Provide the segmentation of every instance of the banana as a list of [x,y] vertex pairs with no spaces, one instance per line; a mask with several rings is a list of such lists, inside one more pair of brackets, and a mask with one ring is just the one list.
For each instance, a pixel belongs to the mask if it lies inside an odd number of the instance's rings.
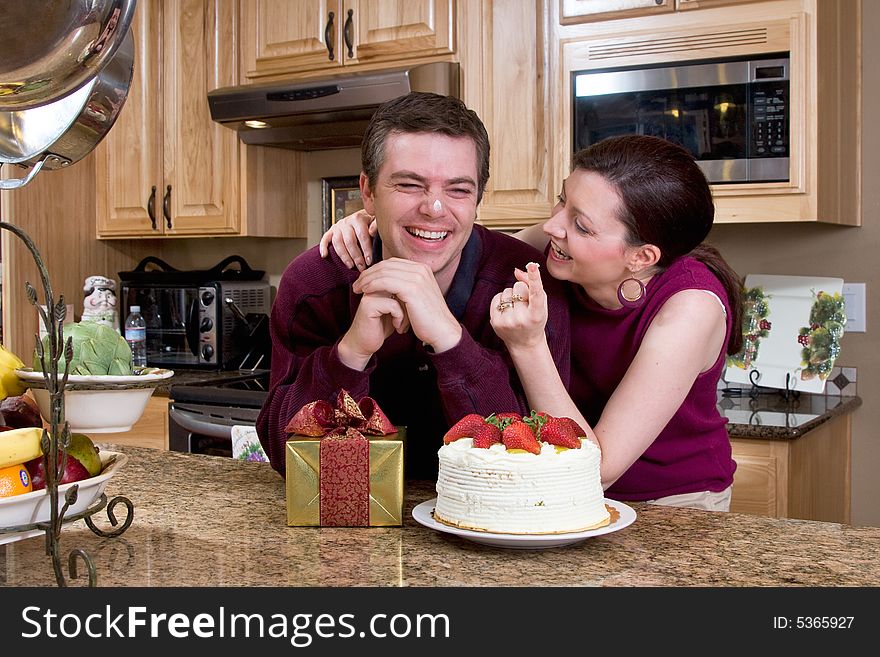
[[42,455],[41,442],[43,429],[36,427],[25,427],[0,432],[0,468],[21,464]]
[[4,399],[8,396],[17,396],[22,394],[25,389],[14,370],[24,367],[23,362],[12,352],[0,345],[0,400]]

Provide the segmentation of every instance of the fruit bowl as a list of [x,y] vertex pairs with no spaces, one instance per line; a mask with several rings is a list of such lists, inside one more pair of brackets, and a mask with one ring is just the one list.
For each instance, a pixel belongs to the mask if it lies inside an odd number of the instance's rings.
[[[51,513],[50,498],[46,489],[0,499],[0,545],[43,533],[43,529],[32,529],[4,534],[4,528],[18,527],[38,522],[48,522]],[[128,457],[123,453],[101,450],[100,455],[102,463],[102,472],[96,476],[76,482],[79,486],[77,501],[70,507],[65,515],[69,517],[87,510],[99,497],[103,492],[107,483],[125,463]],[[66,492],[74,483],[58,485],[59,512],[63,505]]]
[[[175,374],[172,370],[152,368],[142,368],[141,373],[128,376],[100,375],[69,375],[64,393],[65,418],[69,423],[71,432],[90,433],[127,432],[140,418],[154,389]],[[43,373],[28,369],[17,369],[16,373],[26,386],[30,387],[44,421],[51,422],[49,396]]]

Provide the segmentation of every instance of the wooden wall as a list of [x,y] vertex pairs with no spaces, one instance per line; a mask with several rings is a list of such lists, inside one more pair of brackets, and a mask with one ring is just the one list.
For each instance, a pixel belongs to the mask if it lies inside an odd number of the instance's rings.
[[[79,320],[83,307],[83,282],[87,276],[99,274],[118,279],[118,271],[130,270],[143,256],[157,252],[157,241],[98,241],[95,237],[95,162],[92,154],[65,170],[40,172],[31,183],[19,189],[0,192],[0,216],[4,222],[13,223],[25,230],[32,238],[46,263],[56,300],[63,293],[66,304],[73,304],[75,318]],[[2,284],[3,344],[30,365],[38,326],[36,311],[29,303],[25,290],[25,281],[30,281],[37,288],[40,304],[45,302],[36,265],[23,243],[9,231],[3,230],[0,236],[3,276]],[[4,177],[21,177],[21,169],[5,165],[1,171]]]

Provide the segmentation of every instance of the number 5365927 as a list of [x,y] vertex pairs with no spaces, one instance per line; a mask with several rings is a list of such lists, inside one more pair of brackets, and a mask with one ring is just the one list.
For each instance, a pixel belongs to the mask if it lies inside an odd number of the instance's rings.
[[800,629],[846,629],[850,628],[854,620],[854,616],[799,616],[795,618],[794,627]]

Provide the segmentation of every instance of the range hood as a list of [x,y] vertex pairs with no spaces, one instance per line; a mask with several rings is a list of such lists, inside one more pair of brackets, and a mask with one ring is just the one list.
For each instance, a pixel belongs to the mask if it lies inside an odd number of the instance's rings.
[[457,63],[439,62],[374,72],[350,74],[304,82],[249,85],[216,89],[207,94],[212,119],[237,131],[243,143],[309,151],[326,149],[359,147],[368,121],[380,104],[413,91],[431,92],[459,97],[459,67]]

